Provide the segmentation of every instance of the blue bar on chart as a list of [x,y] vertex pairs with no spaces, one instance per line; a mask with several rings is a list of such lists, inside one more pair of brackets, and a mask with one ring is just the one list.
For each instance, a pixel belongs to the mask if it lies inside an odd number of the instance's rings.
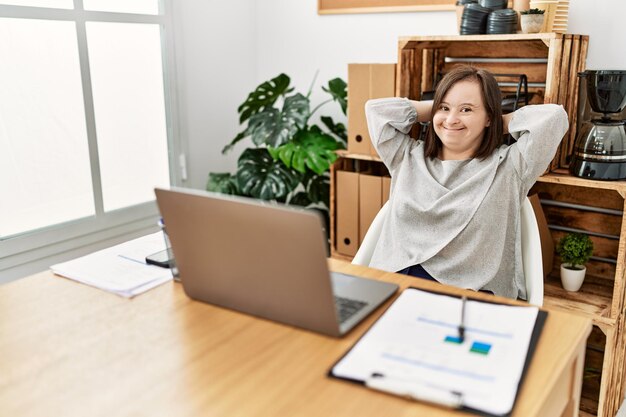
[[491,344],[480,342],[478,342],[474,341],[470,349],[470,352],[486,355],[488,354],[491,348]]

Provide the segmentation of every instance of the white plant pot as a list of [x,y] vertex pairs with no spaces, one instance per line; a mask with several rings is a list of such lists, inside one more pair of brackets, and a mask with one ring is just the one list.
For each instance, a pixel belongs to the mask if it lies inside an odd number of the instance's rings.
[[536,33],[540,32],[543,26],[544,20],[544,14],[527,14],[525,15],[520,15],[520,23],[521,29],[523,33]]
[[561,264],[560,271],[562,286],[566,291],[575,292],[579,290],[584,280],[586,272],[586,268],[579,265],[575,266],[583,269],[572,269],[566,268],[566,266],[571,267],[571,264]]

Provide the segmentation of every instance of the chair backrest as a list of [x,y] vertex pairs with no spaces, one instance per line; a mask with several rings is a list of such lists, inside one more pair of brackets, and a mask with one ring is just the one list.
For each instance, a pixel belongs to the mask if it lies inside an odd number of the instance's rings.
[[[542,306],[543,302],[543,270],[541,244],[538,226],[534,211],[529,199],[525,198],[522,204],[521,211],[521,230],[523,270],[526,283],[527,301],[532,305]],[[389,202],[386,202],[375,217],[368,230],[355,256],[352,261],[353,264],[360,265],[369,266],[376,245],[381,233],[383,224],[389,210],[388,206]]]
[[352,264],[367,266],[369,266],[375,248],[381,233],[383,224],[388,212],[389,201],[387,201],[379,211],[370,225],[366,234],[357,252],[352,261]]
[[539,306],[543,306],[544,281],[542,251],[539,229],[534,210],[528,197],[523,200],[521,210],[521,232],[522,258],[524,275],[526,283],[527,301],[531,304]]

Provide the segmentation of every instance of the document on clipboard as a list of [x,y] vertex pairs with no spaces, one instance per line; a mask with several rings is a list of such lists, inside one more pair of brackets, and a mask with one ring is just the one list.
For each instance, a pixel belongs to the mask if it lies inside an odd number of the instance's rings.
[[367,387],[418,400],[479,413],[484,415],[505,416],[511,414],[522,379],[535,347],[547,314],[532,306],[512,306],[462,298],[408,287],[394,302],[380,318],[330,370],[330,376],[363,384]]

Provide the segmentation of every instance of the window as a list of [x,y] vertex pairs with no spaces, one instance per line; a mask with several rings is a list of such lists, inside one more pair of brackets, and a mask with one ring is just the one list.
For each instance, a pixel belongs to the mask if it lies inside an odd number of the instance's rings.
[[163,34],[171,32],[169,18],[162,0],[0,0],[0,166],[0,283],[4,280],[3,273],[42,258],[40,269],[46,268],[61,253],[126,234],[154,227],[157,214],[153,188],[179,182],[174,169],[180,146],[172,136],[174,120],[170,105],[174,92],[168,81],[173,65],[169,58],[167,46],[172,44]]

